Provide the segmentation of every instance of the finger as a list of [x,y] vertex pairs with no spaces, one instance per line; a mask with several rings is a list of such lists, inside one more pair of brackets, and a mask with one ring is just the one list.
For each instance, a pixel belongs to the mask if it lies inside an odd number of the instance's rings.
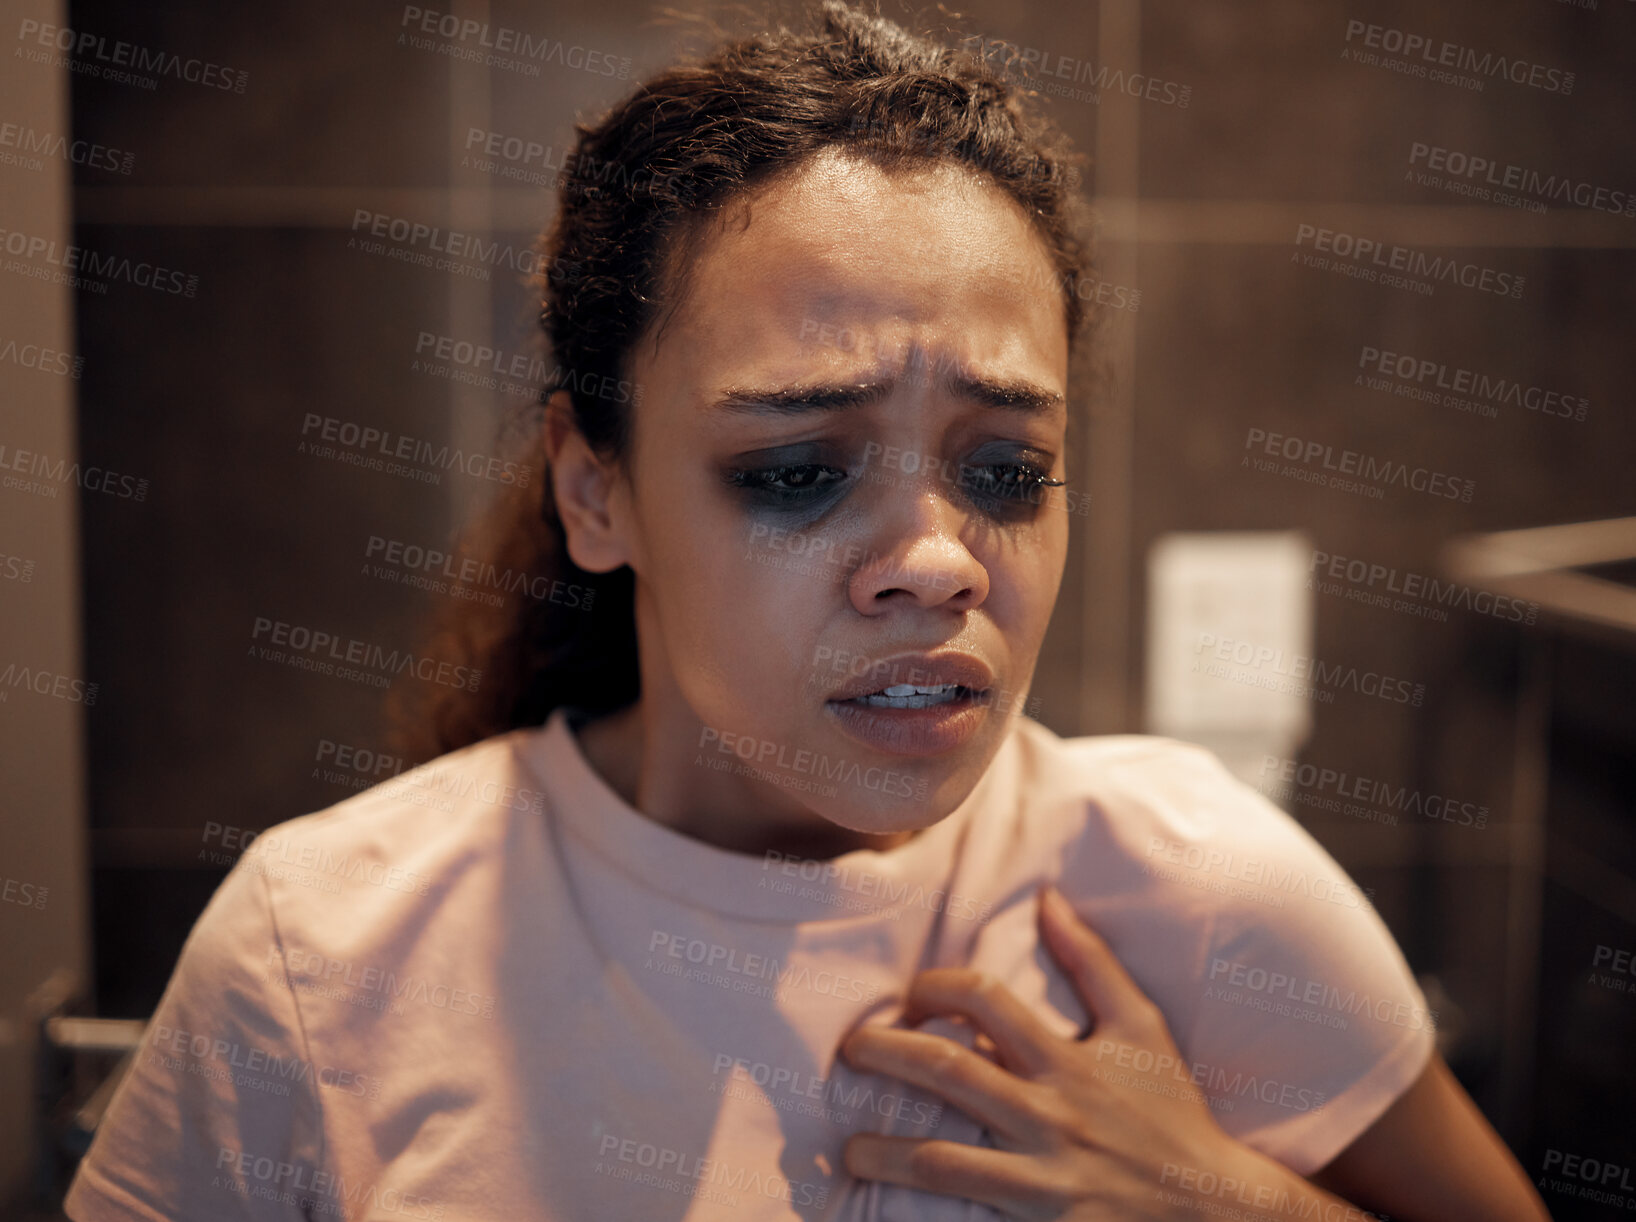
[[1104,939],[1080,917],[1057,888],[1045,883],[1040,890],[1040,920],[1046,943],[1098,1024],[1133,1025],[1151,1021],[1158,1013],[1157,1008],[1134,980]]
[[841,1045],[841,1053],[853,1068],[892,1076],[935,1093],[1011,1144],[1022,1145],[1040,1140],[1049,1125],[1048,1119],[1030,1100],[1025,1081],[950,1038],[930,1033],[868,1024],[852,1032]]
[[994,976],[974,969],[936,968],[920,972],[911,983],[904,1006],[904,1020],[912,1024],[930,1016],[956,1014],[966,1018],[994,1043],[1006,1068],[1030,1078],[1054,1063],[1063,1041]]
[[1013,1217],[1026,1216],[1035,1193],[1032,1188],[1031,1165],[1027,1156],[948,1140],[892,1137],[871,1133],[857,1133],[843,1146],[843,1162],[848,1172],[859,1179],[880,1181],[979,1202]]

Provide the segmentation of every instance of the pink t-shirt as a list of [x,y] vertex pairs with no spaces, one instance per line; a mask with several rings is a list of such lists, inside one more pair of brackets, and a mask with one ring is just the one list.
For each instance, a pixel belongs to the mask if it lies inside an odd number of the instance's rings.
[[[496,736],[263,834],[235,865],[192,930],[144,1040],[66,1197],[74,1220],[248,1218],[910,1220],[998,1218],[986,1205],[850,1178],[840,1156],[845,1137],[862,1129],[993,1145],[985,1129],[932,1094],[844,1065],[836,1045],[858,1020],[894,1021],[911,976],[930,965],[971,965],[995,974],[1064,1037],[1080,1032],[1088,1016],[1037,934],[1035,886],[1054,879],[1165,1014],[1186,1064],[1164,1075],[1091,1034],[1103,1071],[1202,1088],[1226,1131],[1304,1174],[1320,1168],[1370,1125],[1426,1066],[1434,1022],[1396,944],[1357,886],[1297,823],[1195,746],[1146,736],[1064,738],[1020,714],[981,782],[951,816],[890,851],[857,850],[824,862],[730,853],[670,830],[629,807],[589,766],[561,708],[544,725]],[[972,1043],[965,1025],[937,1018],[921,1027]],[[829,784],[888,784],[884,773],[832,775]]]

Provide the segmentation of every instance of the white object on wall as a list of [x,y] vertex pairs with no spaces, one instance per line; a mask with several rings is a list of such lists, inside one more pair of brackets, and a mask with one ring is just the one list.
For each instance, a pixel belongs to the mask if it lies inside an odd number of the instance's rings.
[[1236,775],[1255,786],[1262,782],[1265,757],[1292,758],[1311,733],[1311,711],[1307,689],[1312,648],[1313,603],[1307,584],[1313,552],[1312,539],[1301,531],[1171,533],[1158,538],[1149,551],[1145,683],[1147,732],[1200,743],[1216,752]]

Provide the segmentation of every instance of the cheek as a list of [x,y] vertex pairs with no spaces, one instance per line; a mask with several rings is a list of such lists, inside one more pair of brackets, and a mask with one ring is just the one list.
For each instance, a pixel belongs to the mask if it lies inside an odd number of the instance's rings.
[[811,651],[842,605],[844,571],[817,550],[802,552],[799,547],[776,549],[756,544],[733,553],[729,578],[736,595],[730,621],[722,626],[747,654],[757,657],[766,668],[765,680],[776,676],[781,688],[792,673],[811,666]]
[[1067,553],[1068,533],[1066,524],[1046,523],[1036,532],[1012,547],[1002,548],[979,558],[987,570],[990,586],[987,604],[992,614],[1020,628],[1038,622],[1041,631],[1052,613],[1063,576]]
[[843,575],[818,537],[755,524],[724,510],[677,513],[659,525],[659,552],[651,552],[654,593],[673,650],[687,651],[672,660],[678,670],[715,676],[710,682],[735,693],[785,689],[811,668],[811,653],[844,596]]
[[1042,586],[1047,592],[1045,596],[1050,604],[1054,605],[1064,577],[1070,542],[1070,526],[1067,513],[1063,512],[1048,534],[1039,579]]

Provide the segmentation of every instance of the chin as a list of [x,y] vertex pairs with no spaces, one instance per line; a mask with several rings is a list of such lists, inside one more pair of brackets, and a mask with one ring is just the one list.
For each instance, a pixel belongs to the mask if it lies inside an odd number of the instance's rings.
[[910,796],[885,798],[864,806],[857,802],[846,803],[844,791],[840,799],[828,799],[823,805],[813,805],[814,812],[838,826],[857,833],[884,836],[923,830],[939,823],[958,807],[959,801],[937,801],[934,793],[921,797]]

